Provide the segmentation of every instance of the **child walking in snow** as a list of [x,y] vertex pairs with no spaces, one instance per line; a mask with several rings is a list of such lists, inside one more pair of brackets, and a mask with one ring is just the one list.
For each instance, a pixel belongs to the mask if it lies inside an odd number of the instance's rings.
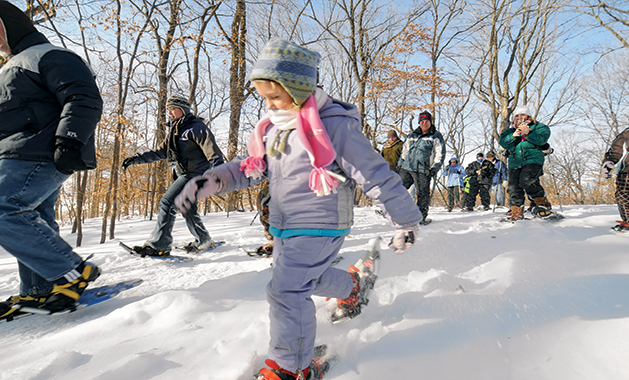
[[262,50],[250,77],[260,96],[265,99],[267,112],[257,124],[249,140],[247,158],[239,157],[223,165],[210,170],[188,183],[175,202],[184,212],[198,199],[252,186],[264,179],[269,178],[269,215],[270,233],[274,236],[273,275],[266,289],[270,310],[270,339],[267,366],[260,371],[258,379],[307,379],[315,345],[316,319],[312,295],[339,299],[339,308],[356,306],[361,277],[331,266],[353,224],[353,203],[354,181],[385,211],[396,230],[391,246],[400,254],[406,252],[412,245],[422,219],[421,213],[404,188],[398,175],[389,169],[389,165],[372,147],[362,133],[359,114],[355,106],[329,97],[317,84],[317,70],[319,54],[284,39],[272,39]]

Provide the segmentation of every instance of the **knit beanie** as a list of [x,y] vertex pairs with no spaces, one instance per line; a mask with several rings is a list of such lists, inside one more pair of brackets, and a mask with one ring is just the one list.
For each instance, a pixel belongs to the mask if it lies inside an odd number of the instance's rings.
[[22,38],[31,33],[37,31],[32,22],[24,12],[7,1],[0,0],[0,17],[5,27],[8,44],[11,50],[14,50],[17,45],[22,39]]
[[516,107],[513,113],[514,117],[516,115],[522,114],[532,117],[531,111],[529,107],[526,105],[523,105]]
[[432,123],[432,116],[430,112],[426,111],[422,112],[419,115],[418,121],[420,122],[427,119],[428,120]]
[[393,137],[397,139],[399,138],[396,131],[392,129],[388,133],[388,138],[392,138]]
[[278,38],[275,38],[268,41],[261,51],[257,61],[254,66],[249,80],[267,80],[279,83],[287,92],[291,97],[296,105],[301,107],[308,98],[315,91],[318,80],[318,73],[317,69],[320,59],[320,55],[316,52],[307,49],[290,41]]
[[180,95],[174,94],[176,95],[171,95],[168,99],[166,103],[166,108],[171,107],[176,107],[180,108],[183,112],[184,115],[190,114],[191,110],[191,105],[189,101],[184,97]]

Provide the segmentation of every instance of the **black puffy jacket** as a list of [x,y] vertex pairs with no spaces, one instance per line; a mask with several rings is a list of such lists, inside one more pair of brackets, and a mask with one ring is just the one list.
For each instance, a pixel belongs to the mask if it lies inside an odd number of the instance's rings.
[[170,131],[158,149],[136,154],[132,158],[131,164],[142,164],[155,162],[164,159],[176,164],[178,174],[191,178],[202,174],[207,170],[225,162],[223,156],[215,140],[214,136],[202,119],[192,114],[188,114],[178,119],[169,121]]
[[56,138],[74,139],[77,146],[83,144],[82,157],[88,169],[96,168],[94,136],[96,126],[101,116],[103,103],[91,69],[79,56],[68,50],[51,45],[44,35],[38,32],[33,32],[22,38],[12,51],[13,55],[10,59],[0,70],[0,159],[7,158],[40,161],[53,161]]

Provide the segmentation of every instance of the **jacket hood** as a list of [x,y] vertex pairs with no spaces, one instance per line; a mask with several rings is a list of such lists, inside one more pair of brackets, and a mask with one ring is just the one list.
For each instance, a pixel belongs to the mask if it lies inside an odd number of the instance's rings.
[[453,157],[449,159],[448,164],[450,161],[454,161],[453,160],[458,164],[459,162],[456,156],[453,156]]
[[320,118],[335,116],[341,116],[350,117],[360,121],[360,115],[356,106],[355,105],[338,100],[331,97],[328,97],[327,103],[323,105],[319,111]]
[[7,1],[0,1],[0,16],[4,24],[6,32],[6,36],[8,44],[11,49],[13,54],[17,54],[13,51],[19,42],[27,35],[37,31],[28,16],[18,8]]

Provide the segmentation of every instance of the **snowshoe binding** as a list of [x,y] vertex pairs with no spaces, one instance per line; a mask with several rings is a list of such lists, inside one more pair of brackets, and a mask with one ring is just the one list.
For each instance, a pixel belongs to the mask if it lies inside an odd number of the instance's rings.
[[354,285],[349,297],[342,299],[337,299],[338,305],[336,311],[332,314],[331,319],[332,323],[339,323],[354,318],[360,314],[364,305],[367,305],[369,301],[368,297],[369,291],[373,288],[377,278],[377,264],[380,257],[379,249],[380,237],[373,244],[371,249],[354,265],[349,266],[348,269],[353,278]]
[[16,311],[3,314],[0,318],[10,320],[17,315],[24,313],[52,314],[68,310],[73,311],[80,297],[90,282],[95,281],[100,275],[100,269],[94,264],[83,262],[75,270],[78,276],[74,280],[68,281],[64,279],[65,283],[61,284],[55,284],[51,293],[34,296],[12,296],[7,302],[11,303],[11,308]]
[[291,372],[282,368],[274,361],[270,359],[265,360],[265,364],[270,368],[264,368],[260,370],[258,374],[254,375],[253,380],[321,380],[325,374],[329,371],[331,364],[331,359],[324,359],[327,351],[327,346],[325,345],[315,346],[314,352],[314,356],[309,366],[301,372],[301,374]]
[[611,228],[612,229],[618,232],[625,232],[629,231],[629,223],[627,223],[623,221],[617,221],[618,223],[617,225]]

